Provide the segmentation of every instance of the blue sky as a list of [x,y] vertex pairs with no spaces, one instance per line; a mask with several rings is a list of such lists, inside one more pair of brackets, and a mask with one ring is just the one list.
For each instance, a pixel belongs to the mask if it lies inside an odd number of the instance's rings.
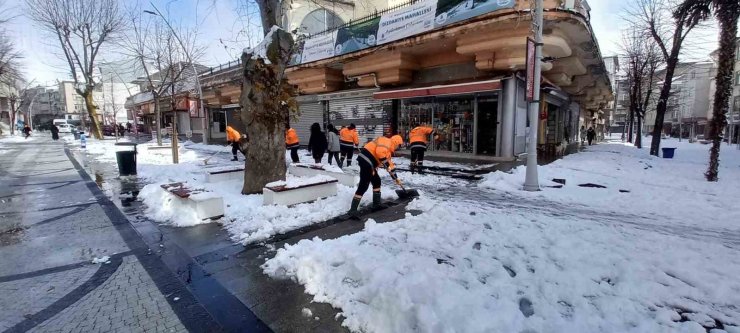
[[[212,66],[235,59],[243,48],[259,42],[258,21],[254,15],[245,15],[243,4],[247,0],[154,0],[154,4],[175,24],[197,28],[199,43],[207,48],[207,53],[199,60],[202,64]],[[59,80],[67,79],[69,75],[64,62],[57,56],[59,52],[55,39],[39,29],[26,17],[19,15],[8,28],[10,33],[15,39],[19,48],[25,55],[24,63],[28,79],[35,79],[38,84],[50,85]],[[624,2],[613,0],[590,0],[591,12],[591,22],[602,52],[604,56],[613,55],[619,52],[621,23],[620,14]],[[695,38],[703,48],[691,53],[695,59],[705,58],[716,41],[716,35],[712,33],[697,34]],[[11,0],[6,2],[14,13],[22,13],[23,0]],[[115,60],[123,55],[111,51],[106,53],[103,59],[109,61]],[[137,0],[142,7],[150,8],[149,1]],[[133,1],[121,0],[122,5],[130,6],[137,3]],[[251,36],[246,36],[241,32],[248,30],[253,32]],[[256,10],[253,6],[249,10]]]

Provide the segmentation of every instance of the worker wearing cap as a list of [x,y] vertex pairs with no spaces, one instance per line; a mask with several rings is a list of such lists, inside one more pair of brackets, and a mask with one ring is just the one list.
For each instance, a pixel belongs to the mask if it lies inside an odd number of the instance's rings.
[[409,134],[409,147],[411,151],[411,165],[410,167],[412,174],[416,171],[423,175],[423,163],[424,155],[427,149],[428,137],[433,134],[435,130],[431,127],[423,124],[412,129]]
[[238,161],[237,154],[237,153],[240,149],[239,148],[239,142],[242,137],[240,133],[232,127],[227,125],[226,130],[227,137],[227,141],[232,147],[232,154],[233,156],[232,161]]
[[341,157],[339,163],[338,162],[340,168],[343,167],[345,159],[347,160],[347,166],[350,166],[354,151],[355,146],[359,145],[359,138],[355,126],[352,122],[349,126],[341,129],[339,134],[340,138],[340,151]]
[[299,161],[298,151],[300,143],[298,136],[295,130],[289,126],[291,125],[286,125],[286,131],[285,135],[286,149],[291,151],[291,158],[293,163],[298,163]]
[[348,214],[357,216],[358,208],[363,195],[367,190],[371,183],[373,187],[373,209],[380,209],[385,207],[381,202],[381,182],[377,168],[381,166],[387,170],[391,177],[397,184],[402,184],[395,172],[395,166],[391,160],[393,153],[403,144],[403,140],[399,135],[395,135],[390,138],[383,136],[379,137],[368,143],[361,149],[357,159],[360,170],[360,180]]

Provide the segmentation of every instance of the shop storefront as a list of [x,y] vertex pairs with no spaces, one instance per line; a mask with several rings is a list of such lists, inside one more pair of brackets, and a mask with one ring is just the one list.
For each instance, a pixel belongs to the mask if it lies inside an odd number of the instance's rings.
[[242,128],[239,115],[241,108],[239,104],[227,104],[229,105],[224,105],[219,108],[208,107],[207,112],[210,112],[209,123],[210,138],[216,141],[226,140],[226,127],[231,125],[237,128]]

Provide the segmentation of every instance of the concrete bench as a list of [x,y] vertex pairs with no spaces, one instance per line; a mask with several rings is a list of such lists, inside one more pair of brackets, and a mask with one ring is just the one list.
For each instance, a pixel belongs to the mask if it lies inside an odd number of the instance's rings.
[[202,220],[209,219],[216,219],[224,216],[224,205],[223,198],[211,192],[201,189],[192,189],[188,187],[186,183],[177,182],[177,183],[164,184],[160,186],[166,191],[178,198],[183,206],[187,207],[195,211],[197,217]]
[[351,187],[356,186],[358,182],[357,181],[355,175],[339,172],[324,170],[321,165],[293,164],[289,165],[289,173],[295,176],[302,177],[312,177],[318,175],[323,175],[328,176],[337,180],[340,184]]
[[298,183],[294,185],[290,185],[284,182],[276,182],[268,184],[263,189],[263,205],[287,205],[285,206],[314,201],[318,199],[336,195],[338,180],[325,177],[319,177],[315,181],[310,179],[306,181]]
[[244,167],[232,166],[226,167],[218,167],[210,168],[206,169],[205,180],[208,183],[212,183],[226,181],[243,181],[244,177]]

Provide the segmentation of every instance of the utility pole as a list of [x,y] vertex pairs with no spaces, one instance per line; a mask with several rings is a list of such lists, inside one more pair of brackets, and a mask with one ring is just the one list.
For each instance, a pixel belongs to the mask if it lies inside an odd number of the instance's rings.
[[543,38],[542,34],[543,26],[543,0],[534,0],[535,7],[533,11],[534,15],[532,25],[535,37],[535,45],[533,95],[533,101],[529,103],[529,114],[530,124],[529,141],[527,147],[527,152],[526,175],[524,186],[524,190],[529,191],[540,191],[538,178],[537,161],[537,138],[539,126],[540,92],[541,71],[542,49]]

